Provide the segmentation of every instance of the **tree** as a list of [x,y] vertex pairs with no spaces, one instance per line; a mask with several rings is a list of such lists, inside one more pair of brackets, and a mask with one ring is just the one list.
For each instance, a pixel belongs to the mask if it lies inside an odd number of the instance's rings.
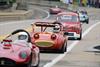
[[13,3],[17,2],[15,1],[17,0],[0,0],[0,9],[6,9],[12,7]]

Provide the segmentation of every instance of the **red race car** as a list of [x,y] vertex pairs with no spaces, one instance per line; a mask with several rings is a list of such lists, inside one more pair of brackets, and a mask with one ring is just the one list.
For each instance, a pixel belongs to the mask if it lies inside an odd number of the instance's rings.
[[57,21],[63,24],[64,27],[68,29],[65,31],[66,36],[67,34],[69,39],[71,38],[72,39],[73,38],[79,40],[81,40],[82,36],[82,30],[81,23],[79,19],[79,15],[77,13],[71,12],[61,12],[63,13],[59,13],[57,16]]
[[62,9],[57,6],[53,7],[49,9],[50,14],[57,14],[63,11]]
[[37,22],[33,24],[32,25],[33,29],[32,38],[32,42],[36,44],[36,46],[38,46],[39,47],[41,52],[50,52],[53,53],[51,52],[58,53],[62,53],[66,52],[67,46],[67,37],[65,37],[63,32],[63,28],[61,24],[54,22],[56,23],[48,22],[44,21],[46,22]]
[[[37,47],[33,44],[31,42],[30,36],[27,31],[20,29],[21,30],[17,30],[12,33],[4,39],[3,40],[0,44],[0,65],[3,66],[15,66],[13,67],[17,66],[32,67],[33,66],[38,67],[40,59],[39,52],[39,48]],[[15,39],[17,35],[17,39],[15,41]]]

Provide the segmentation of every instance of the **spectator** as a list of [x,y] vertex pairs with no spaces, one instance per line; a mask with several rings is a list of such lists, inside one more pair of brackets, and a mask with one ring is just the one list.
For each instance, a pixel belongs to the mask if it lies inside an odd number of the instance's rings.
[[95,3],[95,7],[98,8],[99,8],[99,0],[96,0]]
[[100,7],[100,0],[99,1],[99,9]]
[[82,0],[82,6],[87,6],[87,0]]
[[73,4],[73,0],[69,0],[69,3],[72,4]]
[[87,2],[88,7],[92,6],[91,5],[91,1],[89,0]]

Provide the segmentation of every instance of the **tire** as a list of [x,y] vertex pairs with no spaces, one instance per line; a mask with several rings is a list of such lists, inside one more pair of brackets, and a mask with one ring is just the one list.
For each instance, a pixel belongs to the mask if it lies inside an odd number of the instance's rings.
[[87,22],[86,23],[88,24],[89,23],[89,19],[85,21]]
[[40,59],[40,53],[38,56],[38,64],[35,66],[31,66],[34,67],[39,67]]
[[86,22],[86,24],[89,24],[89,19],[87,19]]
[[23,67],[32,67],[31,64],[32,62],[31,59],[29,63],[22,66]]
[[64,52],[68,51],[67,50],[67,41],[65,41],[65,48]]
[[31,58],[28,64],[25,65],[25,67],[33,67],[31,66],[32,62],[32,54],[31,56],[30,54]]
[[60,48],[60,53],[63,53],[67,51],[67,42],[65,41],[61,49]]
[[30,62],[27,66],[28,67],[32,67]]
[[82,38],[82,31],[81,31],[79,39],[78,37],[77,40],[81,40]]

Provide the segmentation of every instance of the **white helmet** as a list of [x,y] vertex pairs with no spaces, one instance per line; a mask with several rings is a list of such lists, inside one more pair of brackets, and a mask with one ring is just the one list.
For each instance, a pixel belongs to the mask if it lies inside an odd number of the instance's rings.
[[28,41],[28,34],[24,32],[20,32],[19,34],[18,32],[18,40],[23,40]]
[[56,33],[60,31],[60,25],[59,24],[55,24],[54,31],[55,33],[56,31]]

